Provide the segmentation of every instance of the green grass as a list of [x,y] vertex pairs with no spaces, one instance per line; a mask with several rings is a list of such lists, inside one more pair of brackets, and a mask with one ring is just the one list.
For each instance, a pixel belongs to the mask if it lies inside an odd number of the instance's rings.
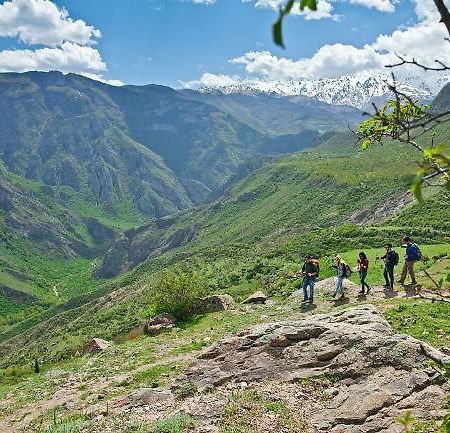
[[172,415],[164,419],[157,421],[153,423],[150,429],[150,433],[182,433],[187,431],[193,428],[195,424],[193,418],[185,414],[175,414],[177,415]]
[[416,338],[426,341],[436,346],[450,347],[450,304],[445,302],[433,302],[435,303],[417,301],[409,302],[404,301],[389,309],[384,313],[389,322],[397,331],[411,335]]

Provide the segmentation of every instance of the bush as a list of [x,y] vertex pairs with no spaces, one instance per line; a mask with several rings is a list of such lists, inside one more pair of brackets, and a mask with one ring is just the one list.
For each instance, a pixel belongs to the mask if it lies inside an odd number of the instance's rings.
[[176,391],[176,395],[178,398],[183,399],[195,396],[198,392],[198,388],[196,383],[192,381],[188,381],[181,385],[179,389]]
[[185,272],[167,271],[162,274],[154,293],[154,310],[156,314],[163,313],[167,313],[173,315],[178,321],[186,321],[198,312],[200,299],[207,295],[208,291],[207,284],[196,274],[192,272]]
[[172,415],[165,419],[154,422],[151,428],[151,433],[181,433],[187,430],[192,428],[195,424],[193,419],[189,416],[185,414],[179,414],[177,415]]

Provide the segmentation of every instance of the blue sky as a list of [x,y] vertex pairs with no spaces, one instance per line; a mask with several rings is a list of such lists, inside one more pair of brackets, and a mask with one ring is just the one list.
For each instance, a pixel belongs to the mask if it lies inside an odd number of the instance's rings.
[[[323,19],[309,19],[313,15],[288,17],[285,26],[286,50],[280,49],[273,44],[270,29],[277,12],[273,7],[279,0],[256,0],[217,0],[212,4],[203,4],[206,0],[55,0],[51,6],[49,0],[7,0],[0,3],[0,70],[20,71],[31,69],[58,69],[68,72],[84,73],[89,76],[135,84],[156,83],[174,86],[202,84],[202,77],[215,77],[219,80],[265,79],[316,78],[379,69],[382,62],[392,58],[393,49],[414,51],[420,48],[419,56],[428,55],[426,48],[408,45],[409,35],[424,33],[428,39],[440,31],[431,3],[421,2],[425,12],[418,10],[418,4],[409,0],[403,0],[397,3],[389,0],[320,0],[328,8]],[[55,17],[64,8],[67,12],[65,16]],[[433,26],[434,33],[430,36],[429,26]],[[385,35],[385,39],[380,41],[380,35]]]

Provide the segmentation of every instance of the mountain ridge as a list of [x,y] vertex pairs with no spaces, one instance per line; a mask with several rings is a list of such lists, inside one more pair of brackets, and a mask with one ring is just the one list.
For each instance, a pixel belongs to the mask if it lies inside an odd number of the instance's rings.
[[[360,109],[364,109],[374,101],[387,100],[392,94],[387,83],[392,83],[392,78],[386,74],[373,75],[369,74],[357,74],[334,78],[287,80],[265,80],[251,79],[225,86],[201,87],[197,90],[202,93],[244,94],[249,95],[261,93],[282,97],[303,96],[330,104],[347,105]],[[416,77],[412,77],[396,82],[397,88],[406,95],[427,101],[433,98],[450,79],[446,77],[439,77],[430,85]]]

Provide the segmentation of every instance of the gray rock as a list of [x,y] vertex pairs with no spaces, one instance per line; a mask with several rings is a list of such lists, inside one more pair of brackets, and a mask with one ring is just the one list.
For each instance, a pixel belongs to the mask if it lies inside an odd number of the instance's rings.
[[84,354],[103,351],[110,347],[113,343],[99,338],[94,338],[88,343],[87,343],[83,350]]
[[264,304],[267,300],[268,299],[266,295],[261,291],[257,291],[251,295],[245,300],[242,302],[245,304]]
[[64,370],[58,369],[53,369],[46,372],[45,375],[47,378],[51,378],[52,379],[61,377],[67,374]]
[[231,308],[234,304],[233,298],[227,294],[222,295],[212,295],[202,299],[198,308],[200,313],[209,313],[219,311],[227,310]]
[[152,336],[158,335],[166,329],[173,328],[176,322],[174,317],[169,314],[163,313],[156,316],[147,322],[144,326],[144,334]]
[[163,403],[167,404],[173,401],[174,397],[169,390],[162,390],[151,388],[142,388],[144,389],[139,389],[128,395],[125,399],[120,402],[120,404],[130,407],[148,406],[152,406]]
[[[323,384],[330,380],[328,398],[307,402],[311,431],[345,433],[395,432],[398,427],[397,418],[409,409],[417,419],[442,418],[445,413],[445,401],[450,389],[441,374],[427,365],[431,355],[435,359],[444,355],[435,349],[425,351],[419,341],[395,333],[380,313],[372,306],[360,306],[335,313],[309,316],[303,320],[258,325],[235,336],[226,338],[204,351],[179,380],[183,382],[188,380],[196,382],[201,390],[228,384],[246,382],[250,387],[269,382],[300,382],[305,378],[313,378]],[[308,392],[299,398],[311,398]]]

